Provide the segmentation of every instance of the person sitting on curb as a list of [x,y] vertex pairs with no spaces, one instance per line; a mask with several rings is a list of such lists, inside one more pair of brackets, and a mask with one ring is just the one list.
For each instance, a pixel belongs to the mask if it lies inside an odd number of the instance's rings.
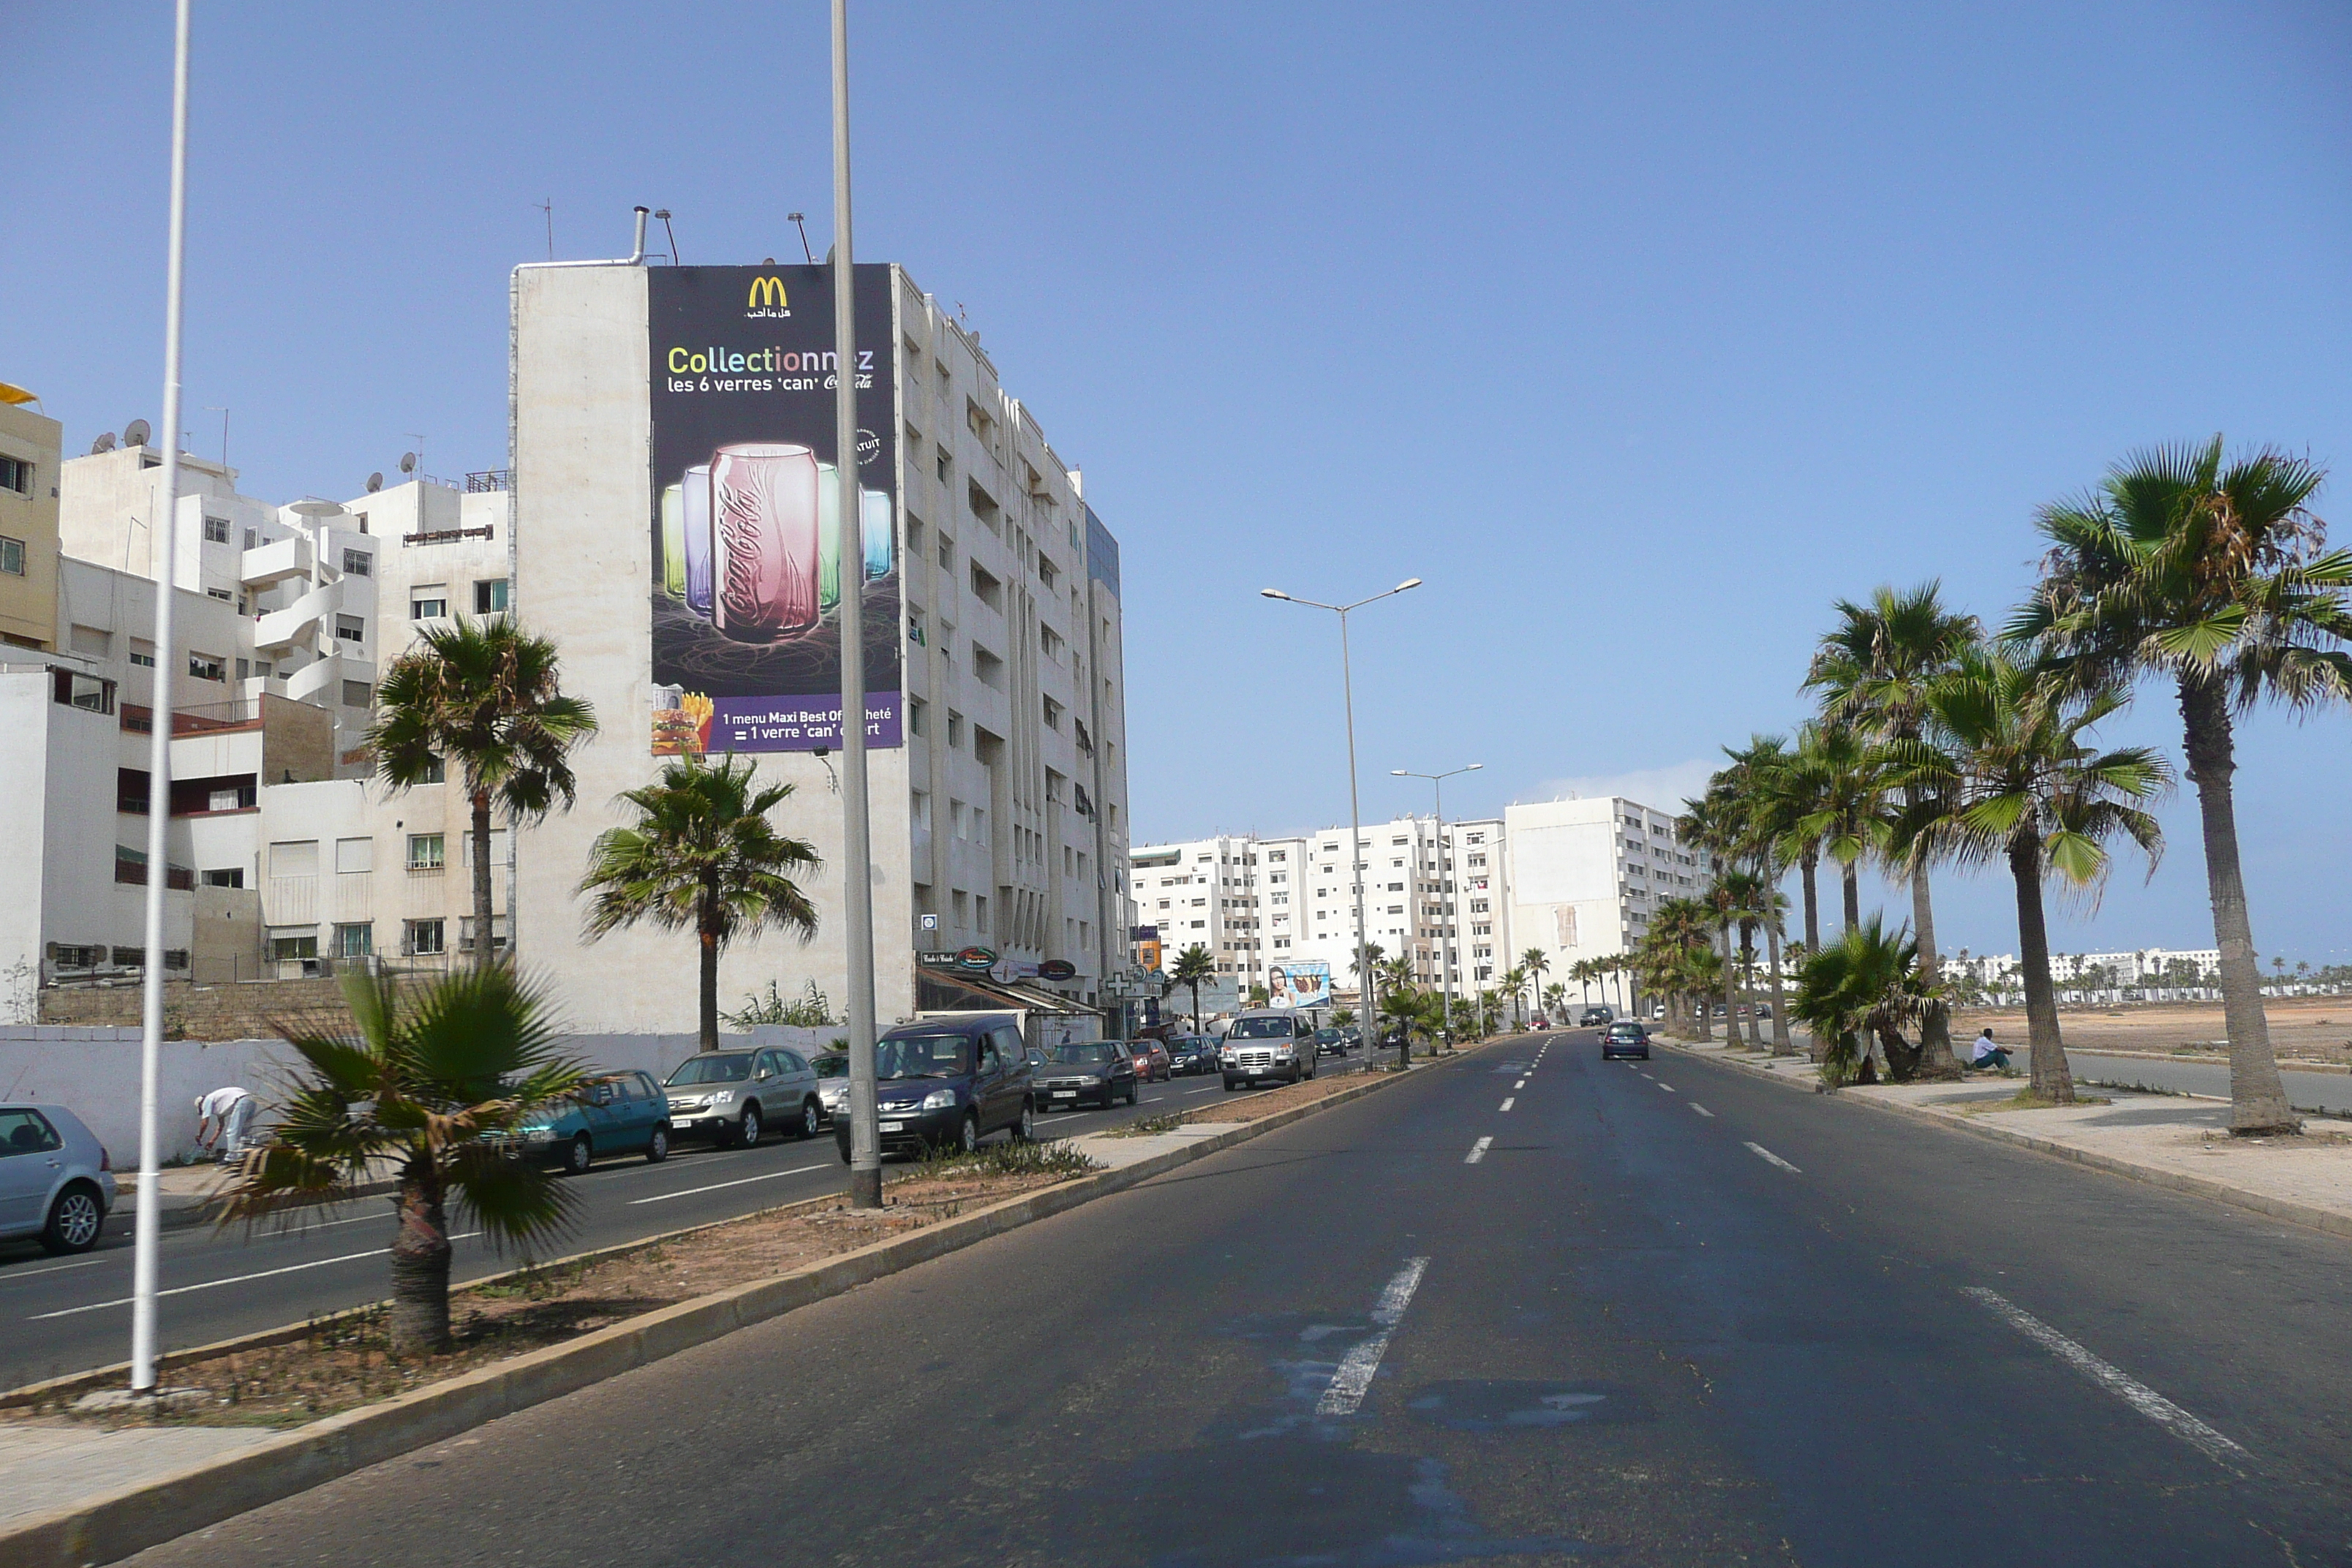
[[2006,1073],[2010,1070],[2010,1058],[2007,1052],[1994,1042],[1991,1028],[1988,1025],[1972,1044],[1970,1067],[1979,1070],[1996,1070]]

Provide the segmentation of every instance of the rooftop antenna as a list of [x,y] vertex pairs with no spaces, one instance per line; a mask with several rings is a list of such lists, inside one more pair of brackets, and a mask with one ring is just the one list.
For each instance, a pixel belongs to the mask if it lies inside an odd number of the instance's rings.
[[665,225],[665,232],[668,238],[670,259],[673,265],[680,264],[675,241],[674,231],[671,226],[671,212],[667,209],[659,209],[653,215]]
[[230,410],[227,406],[206,405],[205,411],[211,412],[215,411],[223,413],[223,426],[221,448],[221,464],[225,471],[227,468],[228,438]]
[[551,195],[539,204],[530,204],[544,213],[546,219],[547,247],[549,260],[553,261],[552,233],[552,204]]
[[788,213],[788,219],[794,223],[799,232],[803,247],[804,256],[810,265],[814,265],[814,258],[805,233],[804,221],[804,214],[798,212]]
[[[421,481],[425,476],[424,467],[425,445],[425,436],[418,433],[404,433],[415,445],[415,450],[404,455],[400,466],[403,473],[413,475]],[[422,527],[422,501],[420,497],[419,526]]]

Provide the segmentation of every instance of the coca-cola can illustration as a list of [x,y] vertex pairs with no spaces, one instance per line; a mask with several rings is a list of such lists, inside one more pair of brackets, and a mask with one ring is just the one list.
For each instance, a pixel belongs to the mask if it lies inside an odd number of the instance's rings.
[[772,643],[806,631],[819,620],[818,465],[810,447],[795,444],[748,443],[719,447],[711,458],[710,500],[716,574],[713,624],[728,638],[747,643]]

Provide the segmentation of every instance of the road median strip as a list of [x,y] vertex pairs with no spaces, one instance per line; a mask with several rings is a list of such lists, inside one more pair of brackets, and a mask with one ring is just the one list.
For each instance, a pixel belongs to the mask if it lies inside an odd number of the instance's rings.
[[[1321,1097],[1242,1123],[1193,1123],[1183,1130],[1186,1142],[1108,1170],[1055,1184],[769,1279],[722,1289],[295,1428],[279,1437],[0,1527],[0,1561],[25,1568],[69,1568],[110,1562],[729,1334],[1128,1188],[1413,1076],[1372,1073]],[[285,1341],[311,1331],[308,1324],[284,1327],[173,1358]],[[86,1373],[0,1394],[2,1406],[100,1375]],[[659,1244],[656,1237],[562,1261],[573,1262]],[[1466,1059],[1475,1047],[1427,1066]]]

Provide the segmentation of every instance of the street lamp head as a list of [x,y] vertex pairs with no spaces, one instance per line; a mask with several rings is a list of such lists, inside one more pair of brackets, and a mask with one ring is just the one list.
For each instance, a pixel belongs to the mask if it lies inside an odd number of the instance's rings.
[[1406,770],[1399,769],[1391,770],[1393,776],[1410,776]]
[[1262,596],[1277,600],[1289,600],[1292,596],[1281,590],[1273,588],[1261,589]]
[[1467,765],[1464,771],[1480,771],[1483,767],[1483,763],[1473,763]]
[[1393,592],[1401,592],[1422,585],[1423,580],[1417,577],[1408,579],[1400,584]]

